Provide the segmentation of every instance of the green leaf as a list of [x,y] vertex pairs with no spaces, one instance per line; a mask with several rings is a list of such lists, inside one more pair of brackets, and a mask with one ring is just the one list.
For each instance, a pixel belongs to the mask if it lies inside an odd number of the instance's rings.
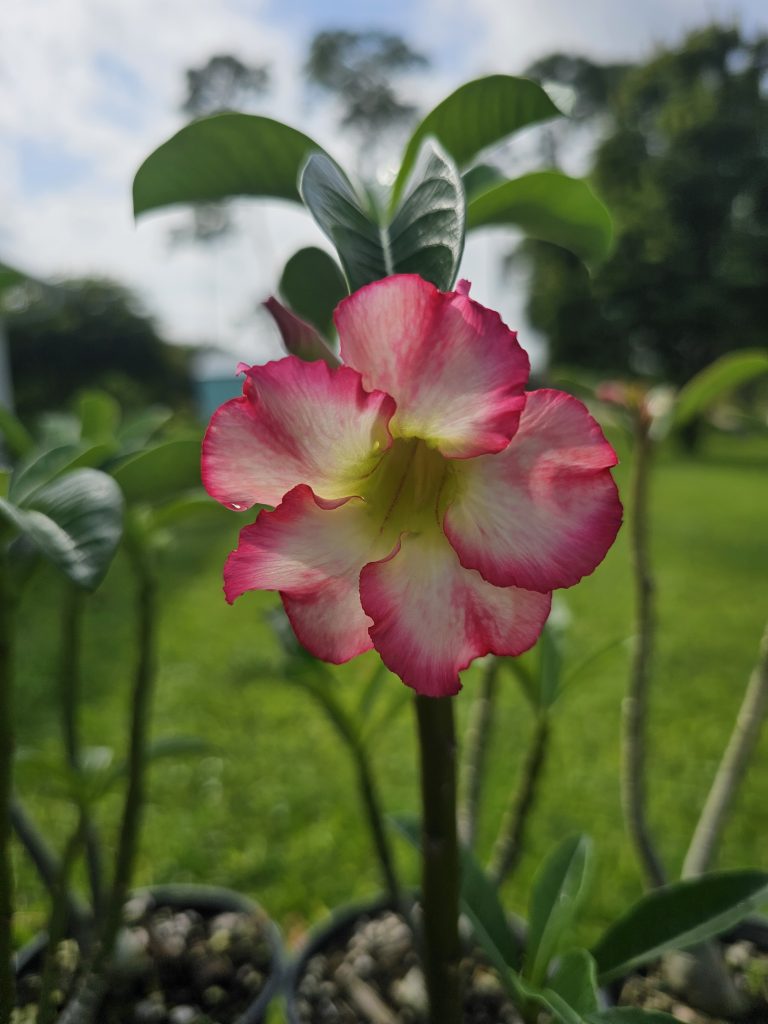
[[616,1007],[597,1013],[591,1014],[586,1017],[587,1024],[676,1024],[678,1019],[668,1014],[658,1011],[649,1011],[638,1008],[628,1007]]
[[121,452],[127,454],[129,450],[137,450],[141,448],[172,419],[173,413],[170,409],[162,406],[151,406],[126,418],[117,430],[117,438],[120,444]]
[[462,184],[455,165],[435,144],[427,139],[403,200],[389,225],[380,224],[372,220],[350,182],[334,162],[325,154],[312,154],[304,169],[299,186],[302,198],[319,225],[336,247],[351,291],[395,273],[417,273],[443,290],[449,289],[454,281],[463,251],[465,212]]
[[[185,736],[159,738],[149,744],[145,753],[144,764],[149,765],[161,760],[166,759],[210,754],[215,748],[211,743],[198,737]],[[101,783],[101,792],[106,792],[128,775],[129,768],[126,760],[111,766],[109,771],[105,773]]]
[[4,263],[0,262],[0,296],[5,289],[22,284],[30,279],[28,275],[21,271]]
[[591,951],[597,963],[600,982],[605,983],[659,956],[669,949],[682,949],[702,942],[727,930],[768,899],[768,874],[756,871],[736,871],[715,873],[665,886],[645,895],[605,932]]
[[558,245],[572,252],[589,265],[598,263],[608,255],[612,240],[612,222],[609,213],[585,181],[571,178],[558,172],[546,171],[531,173],[496,186],[476,196],[467,207],[467,230],[486,226],[511,225],[522,229],[528,236]]
[[539,649],[538,690],[538,701],[540,710],[549,710],[559,697],[561,690],[563,658],[563,633],[554,624],[546,623],[537,645]]
[[681,427],[702,414],[723,396],[741,385],[768,373],[768,350],[752,349],[733,352],[720,357],[689,380],[679,393],[674,414],[674,427]]
[[[514,971],[521,961],[520,945],[511,929],[499,897],[497,888],[491,881],[470,851],[461,849],[461,896],[462,910],[466,912],[473,924],[478,939],[497,965],[500,961],[507,970]],[[414,849],[419,850],[421,846],[421,832],[419,820],[411,815],[391,816],[392,824]]]
[[24,509],[0,499],[0,514],[37,548],[41,554],[58,568],[76,585],[91,590],[96,588],[106,573],[122,534],[123,502],[120,490],[109,476],[97,470],[81,469],[67,474],[35,492]]
[[120,422],[121,414],[119,403],[110,395],[104,391],[94,390],[89,390],[80,393],[77,400],[77,411],[81,424],[81,438],[95,442],[110,442],[114,440]]
[[171,501],[153,510],[152,515],[152,523],[155,528],[166,528],[180,525],[182,523],[218,519],[229,516],[224,507],[207,495],[203,490],[198,493],[186,495]]
[[594,959],[586,949],[575,949],[567,952],[560,957],[556,970],[547,981],[547,988],[555,992],[574,1010],[582,1015],[597,1011],[599,1007],[596,965]]
[[8,497],[17,505],[26,506],[30,498],[38,489],[64,474],[80,468],[97,468],[111,452],[110,446],[85,444],[78,443],[73,444],[69,443],[44,451],[36,450],[23,459],[16,468],[12,477]]
[[133,184],[134,212],[137,216],[149,210],[174,204],[218,201],[235,196],[261,196],[300,201],[296,186],[299,172],[309,153],[322,150],[312,139],[285,124],[265,117],[236,113],[223,113],[192,122],[153,152],[139,168]]
[[461,899],[463,909],[471,911],[472,920],[481,922],[484,933],[490,938],[508,966],[513,969],[519,969],[522,961],[522,950],[509,924],[506,913],[498,895],[498,889],[487,875],[478,861],[468,849],[462,849],[461,854],[462,875],[461,884]]
[[466,171],[461,177],[468,202],[481,193],[506,181],[507,177],[496,167],[486,164],[479,164]]
[[32,450],[34,443],[32,437],[18,418],[14,416],[12,412],[0,403],[0,432],[3,436],[7,447],[11,455],[18,457],[23,456]]
[[567,930],[573,923],[586,890],[591,858],[591,841],[585,835],[576,835],[561,842],[549,855],[535,877],[529,903],[529,926],[526,958],[523,973],[534,987],[539,987],[545,979],[552,959],[557,952]]
[[279,283],[279,291],[288,306],[295,314],[311,324],[330,341],[335,335],[333,316],[334,309],[348,293],[343,273],[334,259],[325,251],[316,247],[307,247],[298,251],[287,261]]
[[540,85],[526,79],[502,75],[493,75],[466,83],[446,98],[425,117],[415,130],[407,145],[393,189],[392,206],[396,204],[414,165],[423,140],[430,136],[435,137],[460,168],[466,167],[481,151],[529,125],[558,116],[560,112]]
[[113,475],[129,503],[143,502],[151,503],[174,497],[181,491],[188,490],[200,483],[200,439],[183,438],[165,442],[137,453],[114,469]]

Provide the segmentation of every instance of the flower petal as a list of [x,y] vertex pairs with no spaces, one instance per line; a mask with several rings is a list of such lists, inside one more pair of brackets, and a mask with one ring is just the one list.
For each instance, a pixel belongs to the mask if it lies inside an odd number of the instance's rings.
[[458,494],[444,516],[444,531],[465,567],[477,569],[487,581],[497,586],[517,586],[542,592],[573,585],[596,568],[613,542],[621,523],[622,509],[609,468],[617,463],[616,453],[582,403],[566,393],[546,389],[529,393],[517,433],[503,453],[455,464]]
[[254,523],[241,530],[237,549],[230,554],[224,569],[225,595],[230,603],[248,589],[280,590],[288,616],[300,641],[315,656],[335,662],[345,661],[372,646],[368,631],[370,621],[361,608],[358,587],[360,569],[367,561],[384,556],[388,550],[363,501],[357,497],[335,503],[317,499],[308,486],[300,485],[286,494],[281,504],[272,511],[262,511]]
[[380,391],[369,393],[363,388],[361,376],[349,367],[330,368],[323,362],[305,362],[293,356],[248,369],[243,396],[224,403],[213,416],[203,441],[202,472],[204,486],[217,501],[240,510],[258,503],[277,505],[285,493],[302,482],[324,498],[333,499],[355,494],[360,480],[373,470],[382,452],[392,444],[387,425],[396,408],[391,398]]
[[335,312],[343,361],[361,372],[366,388],[378,388],[393,396],[398,408],[391,426],[396,436],[417,436],[435,445],[447,457],[465,458],[503,449],[515,431],[524,402],[523,391],[529,372],[528,357],[517,342],[515,333],[504,325],[498,314],[469,299],[464,292],[443,293],[417,275],[396,275],[368,285],[342,301]]
[[361,604],[373,621],[369,633],[385,664],[421,695],[438,697],[456,694],[461,687],[458,675],[474,658],[488,653],[518,655],[535,643],[550,611],[550,596],[514,588],[497,588],[485,582],[477,572],[463,568],[452,548],[440,532],[404,535],[397,550],[385,560],[364,566],[360,578]]

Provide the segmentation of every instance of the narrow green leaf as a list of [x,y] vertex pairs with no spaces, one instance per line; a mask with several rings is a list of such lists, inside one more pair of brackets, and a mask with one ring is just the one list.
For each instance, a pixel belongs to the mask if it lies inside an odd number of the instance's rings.
[[348,294],[344,275],[333,257],[323,250],[316,247],[307,247],[298,251],[287,261],[279,283],[279,291],[288,306],[295,314],[311,324],[330,341],[335,337],[333,313],[339,302]]
[[537,645],[539,658],[538,677],[538,701],[540,710],[549,710],[557,700],[561,692],[563,657],[563,633],[555,625],[548,622],[545,626]]
[[174,413],[169,409],[162,406],[151,406],[131,416],[127,416],[117,430],[117,438],[120,444],[121,453],[126,454],[130,451],[140,449],[172,419]]
[[[173,736],[156,739],[149,744],[145,754],[145,764],[150,765],[160,760],[209,754],[214,750],[214,746],[210,742],[198,737],[186,736]],[[111,766],[109,771],[104,774],[101,783],[102,793],[108,790],[128,775],[128,765],[126,761],[121,761]]]
[[648,1011],[643,1009],[630,1007],[617,1007],[608,1009],[598,1013],[591,1014],[586,1017],[587,1024],[676,1024],[678,1018],[659,1011]]
[[77,400],[77,412],[81,422],[81,435],[83,439],[95,442],[108,442],[114,439],[120,422],[121,414],[119,403],[110,395],[104,391],[94,390],[89,390],[80,393]]
[[529,997],[540,1004],[553,1016],[553,1020],[562,1024],[584,1024],[583,1017],[562,998],[556,991],[548,987],[539,992],[535,990],[530,992]]
[[197,493],[189,494],[170,501],[153,510],[152,515],[152,521],[153,527],[162,529],[179,525],[183,523],[216,519],[224,519],[228,514],[224,507],[209,497],[202,489]]
[[174,497],[181,491],[188,490],[200,483],[200,443],[198,439],[185,438],[167,441],[133,455],[114,469],[113,475],[129,503],[142,502],[151,503]]
[[[514,971],[521,961],[522,953],[520,946],[510,926],[499,898],[498,891],[470,851],[461,849],[462,878],[461,883],[461,896],[462,910],[467,913],[476,929],[478,940],[493,957],[495,965],[500,960],[508,970]],[[421,829],[419,821],[415,816],[400,814],[390,819],[396,829],[414,849],[419,850],[421,846]]]
[[466,167],[481,151],[529,125],[559,116],[560,112],[540,85],[526,79],[503,75],[493,75],[464,84],[445,99],[425,117],[415,130],[407,145],[393,189],[392,206],[396,204],[417,158],[423,140],[430,136],[434,137],[453,158],[460,169]]
[[508,966],[513,969],[519,969],[522,961],[522,949],[509,924],[506,913],[498,895],[498,889],[487,875],[478,861],[468,849],[462,849],[461,854],[462,875],[461,886],[462,909],[471,910],[473,920],[480,921],[484,931],[490,938]]
[[628,972],[635,967],[654,959],[669,949],[683,949],[711,938],[733,926],[768,899],[768,873],[755,871],[736,871],[715,873],[665,886],[645,895],[605,932],[591,951],[597,963],[600,982],[605,983]]
[[153,152],[139,168],[133,184],[134,212],[137,216],[149,210],[176,204],[217,201],[236,196],[261,196],[300,201],[296,186],[298,174],[309,153],[322,150],[311,138],[284,124],[266,117],[236,113],[221,113],[192,122]]
[[12,456],[21,457],[30,452],[34,444],[32,437],[18,418],[14,416],[12,412],[0,403],[0,432],[3,436],[7,448]]
[[390,224],[380,224],[373,221],[351,183],[334,162],[324,154],[312,154],[302,174],[299,190],[305,203],[319,225],[336,247],[351,291],[395,273],[417,273],[443,290],[450,288],[457,273],[464,242],[465,205],[460,177],[453,162],[431,141],[426,140],[404,197]]
[[576,1012],[583,1015],[597,1011],[599,1007],[596,965],[594,959],[586,949],[574,949],[565,953],[560,957],[556,970],[547,981],[547,988],[555,992]]
[[612,222],[609,213],[585,181],[572,178],[554,171],[532,173],[506,182],[479,194],[468,204],[467,217],[468,230],[486,226],[510,225],[520,228],[530,237],[556,244],[572,252],[589,265],[598,263],[608,255],[612,240]]
[[674,414],[674,426],[682,427],[705,412],[718,400],[741,385],[768,373],[768,350],[752,349],[732,352],[721,357],[699,372],[683,387],[678,396]]
[[552,959],[558,951],[567,930],[572,926],[586,891],[591,857],[591,842],[587,836],[577,835],[562,841],[549,855],[535,877],[529,904],[529,926],[524,975],[534,987],[540,987],[546,976]]
[[75,584],[89,590],[95,589],[105,575],[122,535],[123,500],[119,489],[110,477],[98,470],[82,469],[67,474],[35,492],[28,500],[27,507],[22,508],[0,499],[0,514],[37,548],[40,553],[58,568]]

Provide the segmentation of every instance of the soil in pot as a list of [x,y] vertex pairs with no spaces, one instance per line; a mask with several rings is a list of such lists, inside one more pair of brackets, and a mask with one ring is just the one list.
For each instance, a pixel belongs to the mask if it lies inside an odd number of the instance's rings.
[[[244,905],[223,910],[200,904],[195,908],[164,904],[149,893],[136,895],[126,907],[126,926],[120,937],[107,992],[98,1014],[98,1024],[253,1024],[262,1017],[249,1012],[270,983],[275,966],[274,927],[260,908]],[[42,955],[20,972],[17,980],[18,1024],[33,1023],[42,979]],[[76,986],[81,960],[80,952],[74,940],[66,940],[57,949],[56,1001],[63,1005]]]
[[[339,930],[302,962],[303,970],[297,980],[294,999],[289,1011],[289,1024],[423,1024],[426,1018],[427,1000],[423,977],[410,928],[400,915],[389,909],[377,913],[361,915]],[[521,1024],[521,1019],[507,998],[497,974],[484,959],[481,952],[474,949],[462,959],[460,967],[465,995],[464,1024]]]
[[618,1006],[630,1006],[666,1012],[685,1024],[768,1024],[768,931],[763,930],[763,935],[752,934],[747,930],[723,943],[724,961],[737,989],[748,997],[745,1001],[753,1006],[749,1012],[736,1018],[732,1017],[713,1016],[691,1007],[672,990],[667,973],[661,963],[654,965],[644,974],[632,975],[623,982],[618,997]]

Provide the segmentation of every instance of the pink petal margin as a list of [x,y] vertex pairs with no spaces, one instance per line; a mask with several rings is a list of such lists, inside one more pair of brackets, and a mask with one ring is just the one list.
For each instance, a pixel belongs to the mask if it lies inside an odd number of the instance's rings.
[[258,503],[276,506],[287,491],[303,482],[321,496],[332,499],[348,496],[360,476],[370,472],[381,453],[391,444],[388,424],[395,410],[393,399],[379,391],[365,391],[360,374],[348,367],[329,368],[324,361],[305,362],[293,356],[247,369],[243,397],[226,402],[214,413],[202,444],[202,479],[207,492],[222,504],[241,510]]
[[518,655],[536,643],[550,610],[551,596],[513,588],[497,588],[485,582],[477,572],[462,568],[453,550],[441,534],[429,535],[405,535],[395,552],[383,560],[364,566],[360,578],[360,594],[363,608],[373,621],[369,634],[385,665],[418,693],[430,697],[454,696],[461,688],[459,674],[474,658],[487,654]]
[[464,567],[478,570],[485,580],[499,587],[514,586],[542,592],[573,585],[596,568],[612,545],[622,521],[622,507],[609,469],[617,463],[616,453],[582,403],[564,392],[546,389],[529,393],[517,433],[503,453],[456,464],[458,494],[443,518],[445,533]]
[[225,595],[230,604],[247,590],[278,590],[298,639],[312,654],[327,661],[341,663],[372,647],[368,629],[371,623],[361,607],[358,588],[360,569],[366,562],[386,555],[381,538],[361,499],[327,502],[317,498],[308,486],[300,485],[290,491],[273,511],[261,511],[255,522],[241,531],[237,548],[229,555],[224,569]]
[[362,374],[366,389],[381,389],[393,397],[398,408],[391,425],[394,436],[414,436],[434,442],[444,456],[463,459],[503,449],[515,432],[524,402],[523,392],[529,373],[529,360],[513,333],[496,313],[469,299],[465,282],[457,293],[443,293],[417,275],[395,275],[365,286],[341,302],[335,313],[343,360]]

